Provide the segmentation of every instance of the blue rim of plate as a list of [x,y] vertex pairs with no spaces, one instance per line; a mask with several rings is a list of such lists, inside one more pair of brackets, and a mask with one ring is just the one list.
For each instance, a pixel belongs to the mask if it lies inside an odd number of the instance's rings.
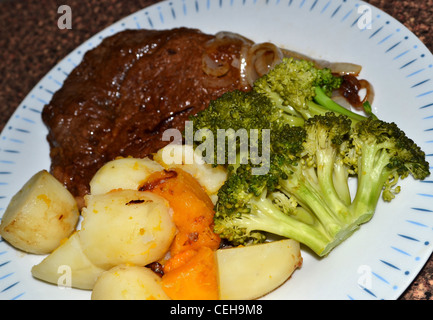
[[[384,12],[365,2],[352,0],[182,0],[180,1],[163,1],[145,8],[120,20],[83,43],[62,60],[35,86],[19,106],[6,125],[0,137],[0,216],[2,216],[12,196],[34,172],[30,171],[23,173],[25,165],[22,158],[27,157],[29,149],[35,136],[45,138],[46,131],[41,122],[40,116],[44,105],[48,103],[55,91],[61,87],[63,81],[80,61],[86,51],[95,47],[106,37],[126,29],[161,29],[174,25],[179,17],[193,17],[202,11],[247,6],[278,6],[280,10],[300,10],[304,14],[313,13],[328,17],[334,23],[340,24],[346,28],[357,29],[373,46],[377,46],[402,76],[407,79],[419,119],[414,119],[422,123],[423,140],[421,144],[430,162],[433,156],[433,136],[429,133],[433,131],[433,100],[433,56],[421,41],[399,22]],[[386,297],[372,289],[358,285],[341,296],[347,299],[396,299],[412,281],[422,268],[433,250],[433,192],[432,185],[433,181],[429,178],[423,182],[422,191],[416,194],[422,204],[415,207],[408,207],[408,215],[404,222],[413,228],[411,233],[395,233],[400,242],[389,247],[390,254],[377,258],[377,263],[371,271],[374,281],[379,282],[381,287],[389,287],[383,292],[388,292]],[[34,298],[16,264],[17,252],[0,237],[0,300],[32,299],[44,299],[41,296]],[[47,155],[33,161],[42,163],[41,169],[47,169],[49,164]],[[392,281],[386,277],[389,272],[402,281]],[[371,14],[369,20],[365,20],[367,14]],[[363,28],[355,28],[364,22]],[[42,151],[48,153],[48,147]]]

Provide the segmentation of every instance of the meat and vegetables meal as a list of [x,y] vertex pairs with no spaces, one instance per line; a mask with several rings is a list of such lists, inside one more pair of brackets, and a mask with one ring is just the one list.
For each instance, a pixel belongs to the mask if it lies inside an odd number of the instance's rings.
[[[392,201],[400,191],[399,181],[409,176],[421,181],[430,174],[424,151],[395,124],[379,119],[373,112],[374,89],[368,80],[358,78],[362,67],[349,63],[333,63],[314,59],[269,43],[256,43],[240,35],[228,32],[209,35],[195,29],[179,28],[170,30],[127,30],[107,38],[97,47],[88,51],[43,111],[42,118],[49,131],[51,170],[38,172],[12,199],[0,225],[0,235],[13,246],[26,252],[48,255],[31,269],[34,277],[49,283],[92,291],[92,299],[257,299],[278,288],[302,265],[301,247],[306,247],[323,259],[374,215],[379,201]],[[70,268],[70,278],[59,281],[58,269],[63,266]]]

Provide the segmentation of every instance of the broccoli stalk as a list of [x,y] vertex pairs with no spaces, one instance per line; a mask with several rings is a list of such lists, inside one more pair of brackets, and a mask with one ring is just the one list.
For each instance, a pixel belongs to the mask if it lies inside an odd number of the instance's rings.
[[[353,212],[363,212],[363,221],[369,220],[375,209],[383,189],[393,170],[388,167],[390,159],[388,151],[384,150],[385,145],[380,145],[374,144],[370,146],[364,145],[361,152],[362,154],[362,160],[360,157],[357,192],[354,200],[351,206]],[[383,198],[388,200],[387,195]],[[394,146],[389,145],[389,149]]]
[[350,188],[348,182],[350,178],[354,173],[353,166],[346,162],[348,161],[345,159],[350,157],[346,154],[351,150],[349,141],[344,141],[340,146],[340,152],[336,155],[335,160],[334,166],[332,174],[333,183],[335,188],[335,191],[344,205],[348,206],[352,200]]
[[267,197],[266,191],[259,197],[252,198],[250,202],[251,212],[247,215],[242,216],[242,224],[237,225],[244,228],[246,222],[250,230],[261,230],[273,234],[284,236],[290,235],[290,238],[305,244],[315,252],[320,253],[325,253],[326,246],[333,241],[334,235],[340,227],[333,224],[333,219],[328,215],[331,213],[323,211],[323,204],[320,203],[320,199],[315,199],[315,195],[311,193],[311,189],[305,187],[296,194],[304,193],[304,200],[318,201],[317,205],[310,202],[312,208],[318,206],[317,215],[310,215],[310,223],[306,223],[303,219],[299,219],[296,214],[289,215],[285,214]]
[[[337,103],[329,97],[321,87],[317,86],[315,88],[315,93],[314,100],[320,107],[324,108],[328,111],[332,111],[338,114],[346,115],[348,117],[355,123],[365,120],[366,118],[365,116],[355,113],[345,108]],[[313,103],[311,101],[309,105],[311,109]]]

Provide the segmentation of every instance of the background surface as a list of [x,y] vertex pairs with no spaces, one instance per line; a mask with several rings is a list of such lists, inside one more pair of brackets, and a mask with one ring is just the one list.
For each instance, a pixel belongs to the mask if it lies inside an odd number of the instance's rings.
[[[39,81],[44,75],[72,50],[98,32],[120,19],[134,12],[160,1],[150,0],[60,0],[0,0],[0,133],[9,118],[28,93]],[[433,52],[433,0],[402,1],[398,0],[367,0],[367,2],[381,9],[401,22],[419,38]],[[412,284],[401,296],[400,300],[433,300],[433,255]],[[58,29],[57,22],[60,16],[57,12],[60,5],[69,5],[72,10],[72,29]]]

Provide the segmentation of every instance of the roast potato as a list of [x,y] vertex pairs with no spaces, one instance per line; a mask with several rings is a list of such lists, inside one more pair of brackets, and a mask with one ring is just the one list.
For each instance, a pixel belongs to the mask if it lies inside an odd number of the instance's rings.
[[221,249],[217,250],[217,256],[219,272],[220,290],[220,298],[224,300],[246,300],[258,298],[272,291],[285,282],[298,267],[302,264],[302,260],[299,243],[290,239],[286,239],[262,244],[231,248]]
[[79,231],[75,232],[55,250],[37,265],[33,266],[31,271],[33,276],[38,279],[57,285],[76,288],[89,290],[92,289],[97,279],[105,270],[94,265],[83,252],[79,238]]
[[84,252],[91,261],[100,268],[108,269],[117,265],[131,263],[137,265],[144,265],[158,260],[164,256],[168,250],[176,232],[176,228],[172,220],[171,209],[165,199],[149,192],[143,192],[132,190],[115,190],[106,194],[85,196],[86,206],[82,211],[83,220],[81,224],[80,237],[81,244]]
[[90,182],[90,192],[92,195],[103,194],[115,189],[126,189],[137,190],[147,178],[150,174],[156,171],[160,171],[164,169],[160,164],[148,158],[139,159],[137,158],[128,157],[126,158],[118,158],[107,163],[98,170]]
[[161,278],[148,268],[139,266],[123,265],[119,265],[103,273],[98,279],[93,289],[91,296],[92,300],[168,300],[169,298],[162,289],[161,282]]
[[45,169],[37,173],[29,179],[18,193],[13,196],[3,216],[0,227],[0,234],[5,240],[18,249],[29,253],[40,254],[46,254],[51,252],[60,245],[61,240],[65,239],[74,231],[79,219],[79,212],[75,198],[70,193],[64,186],[49,173]]

